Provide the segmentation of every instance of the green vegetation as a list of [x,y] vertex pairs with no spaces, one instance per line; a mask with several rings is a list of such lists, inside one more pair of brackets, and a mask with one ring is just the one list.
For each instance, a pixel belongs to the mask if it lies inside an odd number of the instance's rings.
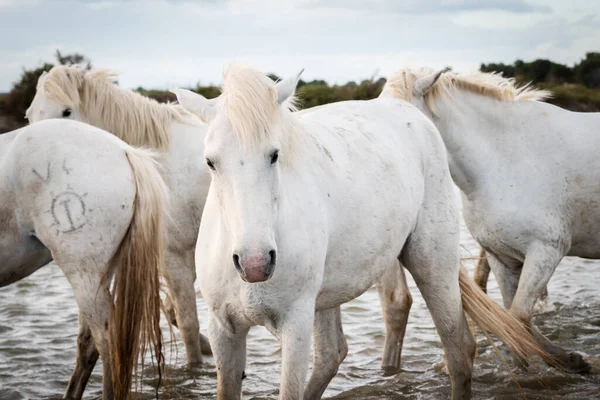
[[500,63],[481,64],[480,69],[483,72],[500,72],[506,77],[515,77],[520,83],[533,82],[534,84],[545,83],[559,84],[568,83],[575,83],[590,88],[600,88],[600,53],[593,52],[589,52],[581,62],[571,67],[544,59],[539,59],[532,62],[525,62],[518,60],[509,65]]
[[[529,62],[518,60],[512,64],[494,63],[481,65],[480,70],[486,72],[498,71],[507,77],[513,77],[521,84],[532,82],[535,86],[553,91],[554,96],[549,102],[573,111],[600,112],[600,53],[587,53],[581,62],[571,67],[548,60],[540,59]],[[343,85],[330,85],[324,80],[315,80],[308,82],[301,80],[299,84],[297,94],[302,109],[345,100],[362,100],[371,99],[379,95],[385,83],[385,78],[372,77],[359,83],[349,82]],[[7,95],[0,95],[0,133],[15,129],[25,124],[24,115],[34,96],[38,78],[43,72],[52,68],[53,64],[46,63],[31,70],[24,69],[20,79]],[[64,55],[56,51],[56,63],[64,65],[87,63],[87,67],[91,69],[91,64],[85,56],[76,53]],[[160,102],[175,101],[175,97],[172,93],[162,90],[149,90],[139,87],[137,91]],[[220,92],[218,87],[197,84],[193,90],[209,98],[217,97]],[[268,74],[274,80],[278,79],[276,75]]]

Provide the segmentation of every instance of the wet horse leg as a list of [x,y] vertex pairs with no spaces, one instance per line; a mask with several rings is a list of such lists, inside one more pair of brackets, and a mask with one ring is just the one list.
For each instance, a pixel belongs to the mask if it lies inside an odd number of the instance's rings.
[[80,400],[83,396],[84,391],[98,359],[99,354],[94,344],[91,330],[86,320],[80,312],[79,315],[79,331],[77,341],[77,353],[76,366],[73,372],[66,391],[64,398],[70,400]]
[[403,266],[397,261],[394,266],[386,273],[381,281],[377,286],[381,304],[384,319],[386,326],[386,334],[382,364],[383,376],[390,376],[400,372],[402,347],[410,310],[412,303],[412,297],[408,288]]
[[315,306],[314,302],[306,301],[290,306],[293,311],[289,312],[282,316],[282,323],[276,328],[279,331],[278,338],[281,344],[282,352],[281,382],[280,387],[279,400],[297,400],[302,399],[305,385],[308,368],[311,339],[311,330],[313,326],[315,315]]
[[[176,315],[176,311],[175,306],[170,294],[167,292],[164,303],[166,318],[168,318],[174,327],[178,328]],[[201,355],[212,355],[209,339],[205,336],[201,332],[199,336]]]
[[[108,261],[104,263],[95,262],[91,260],[85,263],[62,263],[60,259],[55,260],[72,286],[75,299],[79,308],[80,316],[84,319],[93,339],[94,345],[103,361],[103,389],[102,400],[113,400],[113,390],[108,342],[108,326],[110,314],[113,307],[112,299],[109,292],[109,281],[106,272],[109,267],[100,270],[97,266],[102,264],[108,266]],[[82,381],[75,388],[82,391],[86,381],[81,374]],[[88,356],[90,347],[86,347]]]
[[552,246],[536,243],[528,249],[515,296],[510,307],[510,311],[526,325],[530,328],[535,339],[542,348],[553,357],[554,361],[561,367],[575,373],[588,373],[591,368],[581,355],[575,352],[569,353],[564,349],[554,344],[538,331],[531,321],[533,310],[537,300],[541,296],[556,268],[564,255],[560,250]]
[[176,325],[179,329],[186,349],[187,361],[189,365],[202,364],[202,354],[200,346],[201,341],[200,336],[194,284],[196,277],[195,268],[193,260],[193,251],[189,254],[182,252],[169,249],[166,254],[165,264],[163,268],[163,273],[168,286],[171,303],[174,307],[176,320]]
[[209,312],[208,329],[209,337],[211,341],[217,373],[217,400],[233,400],[241,398],[242,381],[245,377],[246,351],[246,340],[249,328],[237,325],[233,320],[229,320],[230,324],[224,324],[222,320]]
[[306,387],[304,394],[304,400],[316,400],[320,399],[330,382],[337,373],[339,366],[347,355],[348,347],[344,335],[342,325],[340,307],[333,308],[316,312],[313,330],[313,364],[312,373]]
[[459,285],[459,263],[458,244],[453,240],[445,240],[442,236],[432,237],[431,232],[413,232],[411,239],[404,248],[401,261],[412,275],[422,295],[431,314],[445,351],[448,369],[452,385],[452,400],[467,399],[471,397],[472,368],[476,350],[476,345],[463,310]]

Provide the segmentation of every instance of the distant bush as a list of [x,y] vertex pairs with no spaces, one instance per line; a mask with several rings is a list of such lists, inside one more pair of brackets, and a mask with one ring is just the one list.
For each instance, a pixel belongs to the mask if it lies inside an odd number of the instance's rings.
[[546,82],[555,84],[566,83],[575,83],[583,85],[589,88],[596,88],[600,87],[600,53],[589,52],[586,56],[580,63],[572,67],[557,63],[544,59],[538,59],[531,62],[525,62],[521,60],[517,60],[512,64],[494,63],[486,64],[481,64],[480,69],[483,72],[500,72],[506,77],[513,77],[522,83],[532,82],[535,84]]
[[[580,63],[572,67],[542,59],[526,62],[518,60],[511,64],[495,63],[481,64],[480,70],[484,72],[500,72],[506,77],[514,77],[521,83],[533,82],[536,86],[551,90],[555,95],[549,102],[571,110],[584,111],[600,111],[600,53],[589,52]],[[385,82],[384,78],[371,77],[358,83],[352,81],[342,85],[329,85],[325,80],[299,81],[297,93],[300,108],[307,108],[345,100],[366,100],[375,98],[380,94]],[[6,96],[0,99],[0,127],[0,133],[25,124],[24,115],[34,96],[38,78],[43,72],[52,68],[53,64],[46,63],[32,70],[24,69],[20,79]],[[162,102],[174,102],[177,98],[171,93],[164,90],[151,90],[140,87],[136,89],[139,93]],[[92,65],[85,56],[76,53],[64,55],[57,51],[55,56],[58,64],[76,64],[87,63],[90,69]],[[208,98],[216,98],[220,93],[220,88],[212,85],[206,86],[198,84],[192,90]],[[272,73],[268,76],[275,81],[279,80],[278,76]]]

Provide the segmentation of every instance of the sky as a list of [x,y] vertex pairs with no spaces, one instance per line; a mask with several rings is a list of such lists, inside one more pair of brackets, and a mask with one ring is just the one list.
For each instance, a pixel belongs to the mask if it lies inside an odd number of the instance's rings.
[[600,51],[600,0],[142,0],[105,1],[95,0],[0,0],[0,92],[7,92],[24,67],[34,67],[45,61],[52,61],[57,48],[64,53],[79,52],[91,59],[94,67],[113,69],[121,73],[119,81],[122,86],[167,89],[205,84],[220,84],[223,69],[232,61],[242,61],[262,70],[285,76],[304,68],[303,80],[324,79],[332,83],[357,81],[374,76],[385,76],[403,67],[450,67],[459,72],[475,71],[482,62],[512,62],[517,59],[529,60],[544,58],[571,65],[577,62],[589,51]]

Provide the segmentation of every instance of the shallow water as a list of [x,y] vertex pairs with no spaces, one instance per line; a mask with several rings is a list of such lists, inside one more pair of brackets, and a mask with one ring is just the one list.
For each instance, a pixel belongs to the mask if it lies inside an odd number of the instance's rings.
[[[550,282],[548,300],[539,310],[536,321],[541,330],[559,345],[582,352],[594,367],[592,374],[584,376],[567,374],[538,365],[532,365],[527,373],[513,370],[514,378],[499,360],[492,348],[478,332],[479,354],[474,367],[473,398],[478,399],[510,399],[517,398],[546,399],[600,399],[600,295],[600,262],[566,257]],[[76,353],[77,311],[70,287],[59,269],[51,263],[30,277],[11,286],[0,289],[0,399],[50,399],[61,398],[73,367]],[[402,364],[403,372],[394,377],[385,378],[380,375],[380,364],[384,338],[384,329],[377,292],[373,289],[342,307],[345,332],[349,348],[348,355],[324,396],[342,399],[441,399],[450,397],[450,383],[443,366],[443,351],[431,319],[418,290],[409,275],[409,284],[414,301],[409,320],[404,346]],[[277,398],[280,352],[277,343],[263,327],[251,330],[248,342],[248,362],[244,384],[244,399]],[[178,357],[169,368],[170,392],[161,392],[160,398],[210,399],[215,397],[216,376],[212,357],[207,358],[207,366],[193,372],[184,366],[185,356],[183,345],[177,340]],[[97,365],[84,398],[97,399],[101,394],[101,366]],[[477,256],[478,248],[463,225],[462,233],[463,257]],[[143,389],[146,398],[153,398],[152,379],[146,378]],[[500,295],[495,281],[491,277],[489,287],[490,296],[499,301]],[[198,303],[201,316],[201,328],[205,327],[205,304],[200,297]],[[472,273],[472,263],[467,261],[466,265]]]

